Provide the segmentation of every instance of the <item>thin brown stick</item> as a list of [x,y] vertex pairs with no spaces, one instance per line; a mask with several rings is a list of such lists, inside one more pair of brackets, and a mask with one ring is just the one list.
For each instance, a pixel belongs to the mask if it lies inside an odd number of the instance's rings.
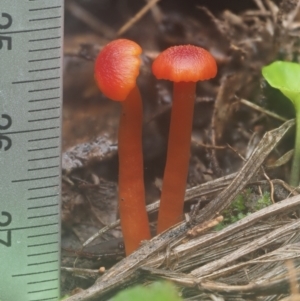
[[138,12],[138,13],[121,27],[117,33],[118,37],[119,36],[123,34],[128,30],[138,21],[157,3],[161,0],[153,0],[149,2]]
[[250,107],[255,110],[263,113],[271,117],[279,120],[284,122],[288,120],[287,119],[277,114],[263,108],[245,99],[240,99],[240,102],[245,105],[249,107]]
[[65,6],[68,11],[74,16],[89,26],[91,29],[109,39],[113,39],[115,36],[115,32],[107,25],[102,22],[79,5],[73,1],[66,1]]

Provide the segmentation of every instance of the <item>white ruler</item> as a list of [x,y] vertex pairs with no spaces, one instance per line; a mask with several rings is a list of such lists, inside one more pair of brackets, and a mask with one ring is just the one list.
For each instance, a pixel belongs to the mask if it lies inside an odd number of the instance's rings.
[[1,270],[0,283],[0,301],[34,301],[59,300],[60,288],[60,236],[61,138],[62,82],[63,0],[0,0],[0,266]]

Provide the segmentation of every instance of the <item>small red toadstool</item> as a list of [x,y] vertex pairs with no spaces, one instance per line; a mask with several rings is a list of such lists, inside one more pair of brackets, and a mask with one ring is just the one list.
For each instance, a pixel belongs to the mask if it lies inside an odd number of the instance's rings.
[[159,79],[166,79],[174,82],[172,111],[168,144],[167,159],[164,174],[160,205],[158,219],[158,225],[157,229],[158,233],[162,232],[180,221],[183,213],[183,208],[190,153],[190,145],[195,96],[196,82],[210,79],[216,76],[217,70],[216,61],[209,52],[202,48],[190,45],[172,46],[160,54],[154,61],[152,67],[153,74]]
[[143,171],[142,140],[142,102],[139,90],[136,84],[136,79],[139,74],[141,47],[133,41],[122,39],[118,39],[107,44],[99,54],[96,60],[95,67],[95,78],[98,86],[104,95],[111,99],[122,103],[122,109],[119,127],[118,143],[119,161],[119,208],[122,231],[124,239],[126,255],[128,255],[138,248],[141,241],[146,240],[151,238],[145,200],[145,193]]

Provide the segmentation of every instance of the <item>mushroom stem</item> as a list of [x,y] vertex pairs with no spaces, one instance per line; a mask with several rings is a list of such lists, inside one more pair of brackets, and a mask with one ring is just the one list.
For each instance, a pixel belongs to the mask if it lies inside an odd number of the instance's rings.
[[119,128],[118,144],[119,152],[119,206],[122,231],[124,238],[126,255],[130,254],[138,248],[142,240],[151,238],[147,214],[146,209],[143,170],[142,141],[142,102],[139,90],[136,85],[122,103],[122,109]]
[[157,233],[160,233],[182,220],[184,200],[189,164],[190,152],[190,145],[192,128],[192,124],[194,107],[196,82],[175,82],[173,92],[173,102],[168,144],[167,159],[164,174],[158,219]]

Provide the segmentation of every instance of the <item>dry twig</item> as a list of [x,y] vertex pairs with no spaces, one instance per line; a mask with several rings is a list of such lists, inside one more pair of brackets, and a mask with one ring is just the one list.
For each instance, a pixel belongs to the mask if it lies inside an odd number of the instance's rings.
[[[142,266],[147,266],[151,258],[159,256],[158,254],[166,249],[170,246],[176,247],[185,239],[187,231],[190,228],[186,222],[182,222],[152,239],[141,246],[137,251],[118,263],[100,278],[96,282],[93,286],[82,292],[67,299],[69,301],[90,300],[96,298],[102,298],[107,294],[126,283],[137,280],[136,270]],[[200,211],[199,215],[195,217],[196,222],[200,224],[215,217],[217,213],[228,207],[237,195],[240,192],[259,169],[264,160],[291,127],[296,123],[291,119],[278,128],[266,133],[242,169],[237,174],[234,180],[216,197],[205,207]],[[288,207],[285,206],[285,211],[294,207],[296,202],[299,206],[300,198],[297,196],[291,199]],[[283,202],[270,206],[269,215],[281,209],[282,211]],[[240,225],[242,221],[249,218],[249,216],[236,224]],[[235,230],[240,231],[239,225]],[[231,225],[231,234],[236,232],[232,230]],[[257,213],[252,214],[257,218]]]

